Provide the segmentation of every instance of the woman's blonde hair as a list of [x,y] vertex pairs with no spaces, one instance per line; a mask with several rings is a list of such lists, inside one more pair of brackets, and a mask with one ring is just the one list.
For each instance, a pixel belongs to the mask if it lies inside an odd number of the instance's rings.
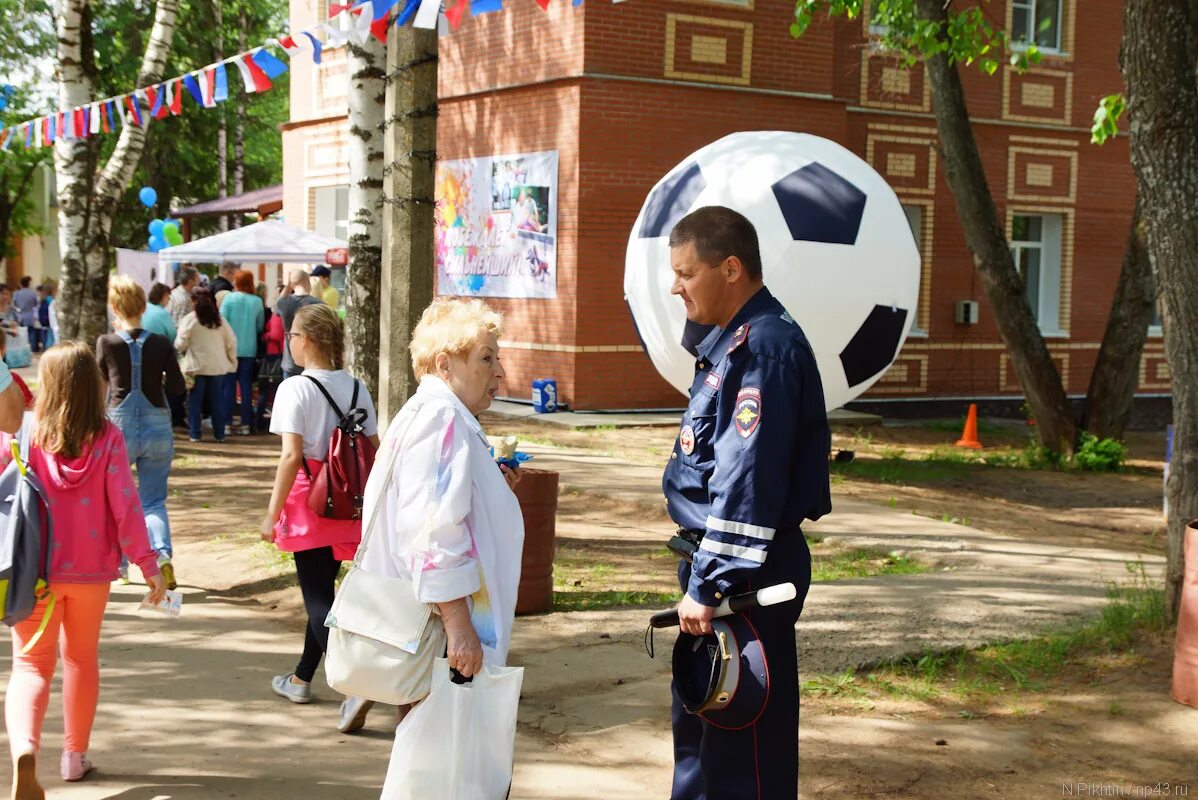
[[473,299],[440,298],[434,301],[424,312],[414,331],[410,347],[413,369],[417,379],[436,372],[436,357],[443,353],[453,357],[464,357],[488,334],[494,334],[498,338],[503,334],[503,317],[481,300]]
[[328,306],[322,303],[304,306],[295,315],[292,325],[292,331],[302,333],[333,366],[337,370],[344,369],[345,359],[345,342],[344,323],[336,312]]
[[48,349],[41,358],[38,372],[39,386],[35,408],[37,424],[33,442],[44,451],[70,458],[80,457],[84,447],[92,442],[105,429],[106,421],[104,382],[97,361],[89,348],[80,341],[67,341]]
[[127,321],[137,321],[141,319],[147,307],[146,295],[142,287],[131,277],[127,275],[118,275],[110,278],[107,298],[109,304],[121,319]]

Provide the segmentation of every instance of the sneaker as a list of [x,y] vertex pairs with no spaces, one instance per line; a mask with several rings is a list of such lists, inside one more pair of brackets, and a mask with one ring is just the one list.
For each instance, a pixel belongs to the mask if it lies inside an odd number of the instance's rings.
[[87,774],[93,770],[93,764],[89,761],[84,753],[68,751],[63,751],[61,759],[61,776],[64,781],[75,782],[82,780]]
[[15,762],[11,797],[15,800],[45,800],[45,793],[37,779],[36,753],[32,752],[27,752],[18,756]]
[[192,443],[199,443],[202,441],[200,438],[194,437],[190,437],[189,435],[189,441]]
[[272,679],[272,689],[278,695],[298,704],[306,704],[311,702],[312,698],[311,684],[297,684],[292,681],[293,673],[289,673],[284,675],[276,676]]
[[132,584],[128,574],[128,564],[121,564],[118,569],[119,574],[118,577],[118,584],[124,586]]
[[343,733],[353,733],[364,727],[367,715],[374,705],[374,701],[359,697],[348,697],[342,703],[340,709],[340,717],[337,730]]
[[159,568],[167,589],[172,590],[177,589],[177,584],[175,572],[170,557],[165,557],[159,559]]

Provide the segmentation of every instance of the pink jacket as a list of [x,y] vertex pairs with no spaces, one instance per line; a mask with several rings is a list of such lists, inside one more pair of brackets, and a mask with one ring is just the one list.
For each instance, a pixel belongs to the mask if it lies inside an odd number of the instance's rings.
[[[123,436],[117,427],[106,421],[102,432],[80,457],[71,459],[47,453],[35,445],[30,447],[29,464],[45,488],[53,522],[53,555],[51,559],[50,583],[107,583],[117,578],[121,552],[148,577],[159,574],[156,554],[150,547],[141,503],[134,483]],[[0,433],[0,469],[11,462],[11,435]]]
[[284,330],[282,320],[280,315],[277,311],[271,315],[267,324],[264,337],[266,347],[265,351],[267,356],[281,356],[283,352],[284,338]]

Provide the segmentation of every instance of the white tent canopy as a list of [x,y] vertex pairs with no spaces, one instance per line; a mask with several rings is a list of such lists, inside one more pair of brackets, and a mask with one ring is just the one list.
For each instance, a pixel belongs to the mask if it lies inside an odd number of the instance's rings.
[[158,253],[160,263],[168,262],[215,263],[225,262],[250,263],[266,263],[325,264],[327,250],[348,247],[346,242],[291,226],[274,220],[267,220],[183,244],[162,249]]

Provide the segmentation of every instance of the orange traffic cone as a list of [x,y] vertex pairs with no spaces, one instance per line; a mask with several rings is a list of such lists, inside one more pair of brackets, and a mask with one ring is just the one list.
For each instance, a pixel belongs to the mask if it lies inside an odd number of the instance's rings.
[[982,445],[978,439],[977,424],[977,408],[976,404],[970,404],[963,430],[962,438],[956,442],[956,446],[965,448],[976,449],[982,449]]

